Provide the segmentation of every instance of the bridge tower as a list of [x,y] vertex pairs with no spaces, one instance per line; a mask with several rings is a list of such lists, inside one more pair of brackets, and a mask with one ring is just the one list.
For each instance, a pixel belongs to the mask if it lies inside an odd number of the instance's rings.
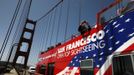
[[[13,60],[13,66],[15,66],[17,61],[18,57],[21,56],[25,58],[24,61],[23,66],[24,64],[24,68],[26,68],[28,60],[28,59],[30,52],[32,44],[34,34],[36,25],[36,21],[35,21],[28,19],[27,19],[25,23],[25,25],[22,33],[18,44],[15,56]],[[21,51],[21,47],[23,43],[26,43],[27,45],[27,47],[25,51]],[[27,33],[29,33],[30,34],[30,38],[27,38],[23,36]],[[27,26],[28,24],[33,25],[32,28],[31,30],[31,28],[27,28]]]

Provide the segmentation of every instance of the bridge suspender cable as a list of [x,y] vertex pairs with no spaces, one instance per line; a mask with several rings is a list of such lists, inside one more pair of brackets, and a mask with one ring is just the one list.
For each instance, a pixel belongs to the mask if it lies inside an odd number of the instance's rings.
[[66,41],[67,33],[68,24],[69,20],[69,14],[70,4],[70,0],[68,0],[67,11],[67,16],[65,28],[65,32],[64,39],[64,43]]
[[50,38],[50,45],[51,45],[53,33],[54,33],[54,28],[55,22],[56,18],[55,20],[56,14],[56,10],[55,8],[54,12],[52,25],[52,32]]
[[7,44],[11,33],[14,25],[15,23],[15,21],[17,17],[20,7],[22,3],[22,0],[19,0],[17,6],[13,15],[13,17],[10,24],[7,32],[5,37],[4,41],[0,50],[0,55],[1,53],[0,57],[0,61],[1,60],[5,50]]
[[[11,47],[15,45],[17,46],[16,44],[18,43],[16,40],[18,40],[19,41],[20,38],[20,35],[18,34],[23,33],[20,31],[25,27],[23,27],[25,25],[21,24],[22,23],[22,18],[24,19],[25,18],[27,19],[29,13],[30,12],[30,8],[32,3],[32,0],[30,0],[30,5],[27,7],[27,4],[28,2],[26,1],[23,7],[22,12],[19,19],[19,21],[17,26],[12,38],[13,37],[11,42],[11,45],[9,49],[9,51],[7,55],[7,58],[6,59],[8,59],[7,62],[9,62],[10,59],[12,59],[14,56],[11,56],[11,55],[14,55],[13,52],[17,52],[12,50],[12,49],[14,49],[14,47]],[[28,10],[27,11],[25,11],[26,10],[26,6]],[[27,12],[27,13],[26,12]],[[25,13],[26,13],[26,14]],[[25,14],[25,15],[24,14]]]
[[51,39],[51,33],[52,29],[51,31],[53,25],[52,24],[54,15],[53,17],[54,13],[54,11],[52,11],[51,14],[51,20],[49,26],[50,26],[48,36],[48,40],[47,45],[50,46],[50,39],[51,41],[50,37]]
[[54,7],[51,8],[48,12],[38,19],[37,18],[37,22],[41,20],[54,10],[59,4],[63,2],[63,0],[61,0],[61,1],[57,3]]
[[58,39],[58,37],[60,25],[61,18],[62,12],[63,2],[60,7],[59,13],[58,24],[57,28],[56,39],[55,43],[57,43]]
[[[57,7],[59,6],[57,5],[59,5],[64,1],[62,0],[59,2],[53,7],[45,14],[43,16],[36,20],[38,23],[40,21],[48,15]],[[45,42],[43,42],[44,47],[45,46],[45,50],[47,46],[46,45],[47,45],[48,37],[47,35],[49,35],[49,31],[48,30],[50,27],[50,25],[48,21],[48,25],[45,31],[46,31],[45,34],[46,32],[46,37]],[[51,16],[50,19],[51,21]],[[42,48],[43,48],[43,47],[42,46]]]
[[82,4],[82,0],[79,0],[79,16],[78,20],[79,24],[77,25],[80,25],[81,20],[81,16]]
[[[45,42],[46,42],[46,38],[45,38],[47,35],[46,36],[49,25],[49,15],[47,19],[46,18],[47,23],[45,23],[46,25],[45,26],[44,33],[41,33],[45,35],[42,36],[42,41],[40,41],[44,43],[42,43],[41,52],[43,52]],[[43,26],[42,29],[43,31]],[[45,40],[43,40],[44,38]]]
[[50,25],[52,17],[52,16],[51,14],[48,22],[48,27],[46,32],[46,36],[45,45],[44,43],[45,46],[45,50],[47,48],[48,42],[49,33]]

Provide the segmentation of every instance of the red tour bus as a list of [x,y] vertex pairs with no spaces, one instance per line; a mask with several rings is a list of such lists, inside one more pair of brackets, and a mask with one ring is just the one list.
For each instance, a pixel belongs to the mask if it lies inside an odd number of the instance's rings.
[[78,36],[71,39],[63,44],[60,45],[60,44],[53,48],[45,52],[40,54],[39,57],[40,61],[38,62],[36,67],[36,71],[35,75],[134,75],[134,12],[133,10],[129,11],[126,12],[121,15],[114,18],[104,23],[105,25],[100,24],[100,18],[101,14],[119,3],[121,1],[116,1],[101,11],[97,14],[97,26],[85,32]]

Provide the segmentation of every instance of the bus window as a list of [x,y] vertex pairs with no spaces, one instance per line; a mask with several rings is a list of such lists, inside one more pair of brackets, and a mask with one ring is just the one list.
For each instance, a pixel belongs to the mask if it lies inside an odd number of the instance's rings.
[[85,59],[87,60],[82,60],[80,64],[80,75],[93,75],[93,60],[91,59]]
[[48,63],[48,75],[54,75],[54,63],[50,63],[49,65]]
[[46,67],[45,65],[42,65],[39,70],[39,72],[41,75],[45,75]]
[[112,61],[113,63],[113,75],[134,75],[133,67],[132,63],[132,59],[130,55],[123,55],[125,56],[120,56],[114,57]]

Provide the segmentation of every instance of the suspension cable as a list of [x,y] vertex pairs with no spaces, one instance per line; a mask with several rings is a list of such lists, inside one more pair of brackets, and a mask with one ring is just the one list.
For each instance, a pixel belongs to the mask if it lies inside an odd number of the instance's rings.
[[49,26],[48,24],[49,24],[50,17],[48,15],[47,24],[45,30],[44,37],[43,35],[44,38],[44,42],[42,37],[43,44],[41,50],[42,52],[44,48],[45,50],[46,46],[46,41],[47,37],[46,39],[47,35],[47,34]]
[[[40,34],[43,34],[40,37],[41,38],[41,41],[39,42],[41,45],[40,46],[41,46],[39,54],[43,51],[43,43],[42,42],[45,42],[43,40],[44,39],[44,33],[46,31],[46,27],[45,28],[43,26],[46,26],[44,25],[42,26],[42,23],[41,26],[40,25],[38,25],[38,30],[41,30]],[[39,26],[40,26],[40,27]],[[44,30],[44,31],[43,31]]]
[[48,34],[49,40],[48,38],[47,45],[50,46],[50,42],[51,38],[50,40],[51,34],[52,24],[53,16],[54,18],[53,14],[54,16],[54,11],[52,11],[51,15],[51,19],[49,25],[50,26]]
[[[12,51],[12,47],[14,43],[15,44],[19,42],[15,42],[15,41],[19,35],[17,34],[22,32],[17,32],[21,30],[19,29],[24,27],[20,27],[24,25],[21,24],[21,20],[24,15],[23,13],[20,15],[19,22],[13,35],[13,37],[10,48],[9,47],[9,51],[7,55],[7,59],[10,59]],[[32,0],[30,0],[30,4],[27,11],[28,11],[28,13],[24,16],[28,17],[29,12],[30,12],[30,8],[32,3]],[[21,11],[25,12],[25,7],[27,3],[27,1],[26,1],[23,7],[23,10]],[[8,56],[9,54],[9,58]],[[26,19],[27,19],[28,18],[26,18]]]
[[37,18],[37,22],[41,20],[54,10],[59,4],[63,2],[63,0],[61,0],[61,1],[57,3],[54,7],[51,8],[48,12],[38,19]]
[[57,43],[58,39],[59,30],[60,26],[61,17],[63,5],[63,4],[62,2],[59,12],[58,24],[57,28],[56,39],[55,43]]
[[64,43],[66,40],[67,34],[67,30],[69,19],[69,13],[70,3],[69,5],[70,1],[68,0],[67,13],[67,19],[65,27],[65,31],[64,38]]
[[[47,30],[49,26],[48,22],[49,24],[48,20],[49,22],[49,16],[48,19],[45,21],[47,21],[45,29],[43,34],[44,34],[42,37],[42,41],[43,43],[41,49],[42,52],[44,48],[44,45],[46,41],[43,41],[44,37],[45,39],[45,34],[47,34]],[[43,30],[43,27],[42,28]]]
[[50,44],[51,46],[52,38],[54,31],[55,19],[56,14],[56,10],[55,8],[54,12],[52,25],[52,32],[50,38]]
[[[63,2],[63,0],[61,0],[61,1],[57,3],[53,8],[52,6],[52,10],[51,8],[48,12],[38,19],[37,18],[37,22],[41,21],[42,19],[48,15],[59,5],[61,5],[59,4]],[[52,16],[51,15],[49,22],[48,21],[48,26],[46,28],[46,34],[49,35],[49,31],[48,30],[50,27],[51,20]],[[47,43],[48,39],[48,36],[46,36],[46,39],[44,43],[43,41],[43,45],[45,45],[45,50],[46,48]],[[42,48],[43,50],[43,47]]]
[[15,24],[16,19],[21,5],[22,4],[22,0],[19,0],[17,6],[13,15],[13,17],[10,24],[7,32],[3,43],[1,48],[0,51],[1,54],[0,59],[1,60],[5,50],[7,44],[12,31]]
[[46,48],[48,43],[49,31],[51,23],[50,25],[52,17],[52,16],[51,14],[49,20],[48,24],[48,28],[46,33],[47,37],[46,35],[45,46],[45,50]]
[[81,16],[82,4],[82,0],[79,0],[79,17],[78,21],[79,25],[78,23],[79,26],[81,21]]

